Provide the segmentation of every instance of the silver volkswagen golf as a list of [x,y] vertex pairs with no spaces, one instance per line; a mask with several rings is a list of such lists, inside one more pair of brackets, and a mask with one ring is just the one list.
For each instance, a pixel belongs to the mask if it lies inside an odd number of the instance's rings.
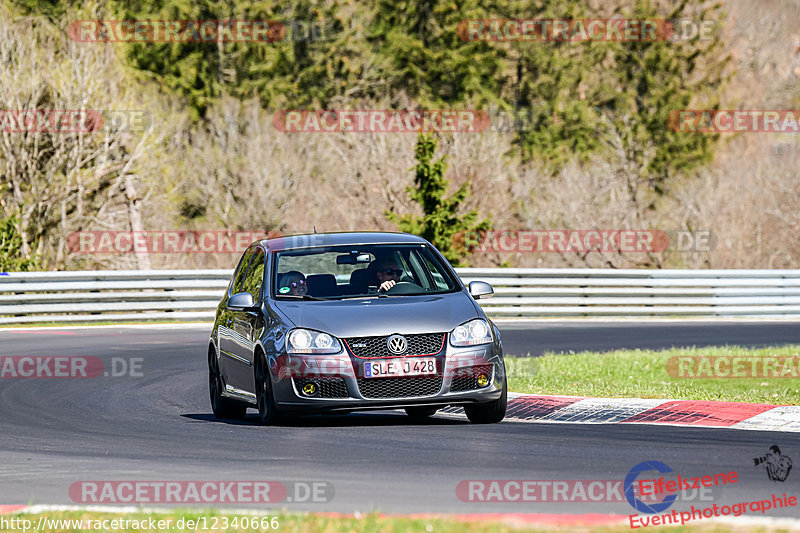
[[260,421],[268,425],[293,414],[403,408],[413,418],[429,417],[447,405],[461,405],[473,423],[497,423],[506,416],[507,382],[499,331],[474,300],[494,294],[490,284],[473,280],[466,289],[446,259],[427,240],[407,234],[365,232],[298,235],[254,242],[243,254],[219,305],[208,348],[209,388],[213,413],[220,418],[243,418],[248,407],[257,408]]

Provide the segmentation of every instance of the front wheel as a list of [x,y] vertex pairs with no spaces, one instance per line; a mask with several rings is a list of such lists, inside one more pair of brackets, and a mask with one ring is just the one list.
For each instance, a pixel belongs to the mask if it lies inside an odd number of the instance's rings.
[[214,417],[222,419],[241,419],[245,416],[247,407],[240,403],[222,396],[223,385],[216,354],[212,352],[209,355],[209,388],[210,400]]
[[475,405],[469,405],[464,407],[465,412],[470,422],[477,424],[498,423],[504,419],[507,407],[507,381],[504,374],[503,381],[502,392],[500,398],[494,401],[485,404]]
[[280,417],[276,407],[272,393],[271,381],[264,356],[257,352],[255,362],[255,378],[256,394],[259,422],[264,425],[270,425],[279,421]]

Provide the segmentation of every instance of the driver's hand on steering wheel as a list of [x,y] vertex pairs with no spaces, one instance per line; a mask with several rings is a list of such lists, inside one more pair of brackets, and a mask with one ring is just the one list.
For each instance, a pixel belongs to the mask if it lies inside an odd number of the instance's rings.
[[379,292],[385,292],[387,291],[396,285],[396,281],[394,280],[387,280],[383,282],[382,282],[379,287]]
[[397,281],[403,274],[403,270],[398,268],[397,264],[393,261],[390,261],[381,265],[377,270],[376,275],[379,287],[379,292],[386,292],[396,285]]

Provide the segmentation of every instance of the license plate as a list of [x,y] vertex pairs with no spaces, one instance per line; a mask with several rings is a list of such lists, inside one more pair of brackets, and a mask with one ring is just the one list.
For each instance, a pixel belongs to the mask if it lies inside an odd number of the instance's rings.
[[391,359],[364,363],[364,378],[401,377],[427,375],[436,375],[436,362],[435,358],[416,358],[412,359]]

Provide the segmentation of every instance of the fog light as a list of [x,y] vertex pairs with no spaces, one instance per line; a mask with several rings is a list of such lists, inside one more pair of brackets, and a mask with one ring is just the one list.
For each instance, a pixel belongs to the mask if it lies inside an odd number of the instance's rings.
[[489,378],[485,373],[484,375],[483,373],[478,375],[477,379],[477,383],[480,387],[484,387],[488,385],[489,383]]
[[307,383],[302,387],[302,391],[304,395],[309,396],[314,396],[317,392],[317,386],[315,383],[309,382],[311,383]]

